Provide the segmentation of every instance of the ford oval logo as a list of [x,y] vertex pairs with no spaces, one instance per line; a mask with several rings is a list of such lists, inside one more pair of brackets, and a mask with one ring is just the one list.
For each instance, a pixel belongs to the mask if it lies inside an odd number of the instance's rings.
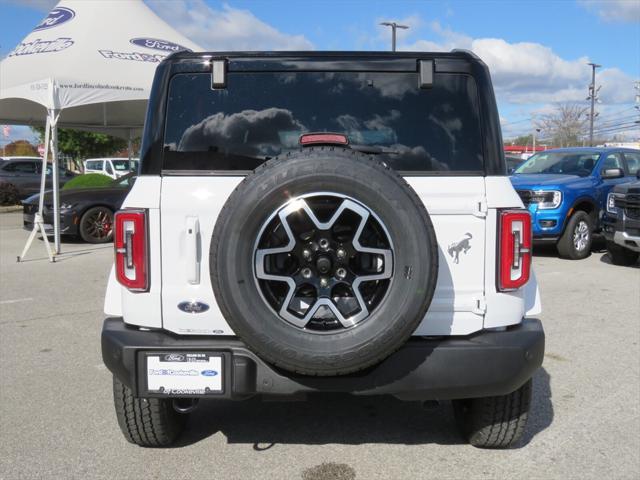
[[217,376],[218,374],[218,372],[214,370],[203,370],[202,372],[201,370],[201,375],[210,377]]
[[55,27],[72,19],[75,17],[75,13],[72,9],[64,7],[57,7],[49,12],[46,18],[38,25],[32,31],[37,31]]
[[191,51],[188,49],[178,44],[163,40],[151,38],[135,38],[130,40],[130,43],[134,45],[170,53],[184,50]]
[[164,356],[164,360],[168,362],[181,362],[185,360],[185,356],[181,354],[168,354]]
[[195,301],[186,301],[178,304],[178,308],[182,311],[188,313],[193,313],[193,314],[206,312],[210,308],[206,303]]

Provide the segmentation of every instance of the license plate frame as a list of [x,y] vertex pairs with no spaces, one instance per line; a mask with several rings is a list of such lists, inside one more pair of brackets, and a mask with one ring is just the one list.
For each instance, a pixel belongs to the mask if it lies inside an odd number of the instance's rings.
[[202,351],[151,351],[142,353],[139,371],[144,397],[165,397],[198,398],[216,396],[224,396],[227,390],[229,356],[228,352]]

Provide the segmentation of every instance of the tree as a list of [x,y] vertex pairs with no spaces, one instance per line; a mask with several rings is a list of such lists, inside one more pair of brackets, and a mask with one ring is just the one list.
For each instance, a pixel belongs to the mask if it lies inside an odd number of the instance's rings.
[[7,156],[38,156],[37,149],[30,143],[26,140],[19,140],[6,144],[2,149],[3,154]]
[[[103,134],[62,128],[58,130],[58,148],[60,153],[70,155],[76,160],[86,158],[106,156],[110,156],[117,151],[126,147],[127,143],[125,140]],[[40,137],[42,143],[44,140],[44,128],[40,127],[34,127],[33,129]]]
[[555,145],[562,146],[579,146],[582,142],[581,138],[586,133],[588,120],[588,107],[573,103],[558,103],[552,112],[538,117],[534,123],[536,127],[541,129],[541,137]]

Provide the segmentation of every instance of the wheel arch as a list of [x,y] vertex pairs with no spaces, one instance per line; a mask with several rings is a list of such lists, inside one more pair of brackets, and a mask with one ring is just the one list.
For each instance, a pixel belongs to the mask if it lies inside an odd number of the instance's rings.
[[89,204],[81,209],[81,211],[76,215],[79,217],[79,221],[84,215],[87,211],[93,208],[99,207],[103,207],[108,209],[114,214],[118,209],[114,208],[113,205],[110,205],[104,202],[101,202],[97,203],[93,203]]
[[[570,218],[576,211],[583,211],[587,213],[592,219],[594,223],[594,227],[596,227],[598,216],[599,207],[593,198],[585,196],[581,196],[576,199],[573,203],[567,214],[566,219]],[[565,223],[565,229],[566,227],[566,222]]]

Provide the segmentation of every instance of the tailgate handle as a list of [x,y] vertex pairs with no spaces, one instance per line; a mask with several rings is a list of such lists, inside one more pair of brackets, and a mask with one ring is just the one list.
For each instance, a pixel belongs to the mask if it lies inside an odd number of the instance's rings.
[[186,226],[186,240],[185,244],[186,262],[186,271],[187,281],[191,284],[200,284],[200,259],[201,255],[200,242],[200,230],[198,217],[187,217]]

